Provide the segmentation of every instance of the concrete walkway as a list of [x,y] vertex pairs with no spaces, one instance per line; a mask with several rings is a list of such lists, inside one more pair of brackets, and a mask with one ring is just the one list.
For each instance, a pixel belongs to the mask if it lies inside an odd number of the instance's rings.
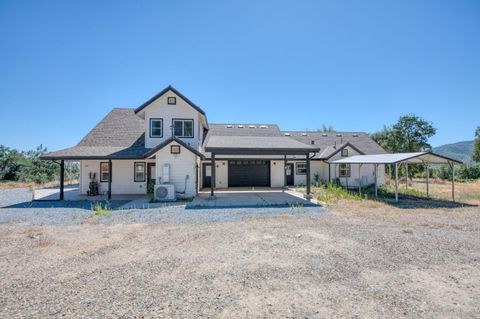
[[186,207],[191,209],[208,208],[231,208],[254,207],[267,207],[310,206],[319,206],[315,200],[305,200],[300,193],[288,190],[270,190],[250,190],[246,191],[242,190],[237,191],[233,190],[217,191],[214,197],[211,197],[209,192],[202,192]]

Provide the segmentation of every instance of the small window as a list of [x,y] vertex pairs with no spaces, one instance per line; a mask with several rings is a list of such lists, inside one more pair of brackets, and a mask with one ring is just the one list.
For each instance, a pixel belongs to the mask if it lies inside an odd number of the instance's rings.
[[193,120],[191,119],[187,119],[189,120],[173,120],[173,128],[174,136],[184,138],[190,138],[194,137]]
[[350,177],[350,164],[340,164],[339,167],[339,176],[342,177]]
[[348,149],[344,148],[343,150],[342,148],[341,156],[344,157],[348,157]]
[[134,165],[134,181],[137,182],[145,182],[146,178],[145,163],[143,162],[135,162]]
[[155,138],[159,138],[163,137],[163,120],[161,119],[152,119],[154,118],[150,119],[150,137]]
[[180,154],[180,146],[178,145],[171,145],[171,154]]
[[168,105],[176,105],[176,97],[168,97],[167,101]]
[[101,162],[100,165],[100,182],[108,182],[110,178],[109,167],[109,163],[107,162]]
[[307,171],[307,166],[306,162],[300,162],[296,163],[296,174],[299,175],[306,175]]

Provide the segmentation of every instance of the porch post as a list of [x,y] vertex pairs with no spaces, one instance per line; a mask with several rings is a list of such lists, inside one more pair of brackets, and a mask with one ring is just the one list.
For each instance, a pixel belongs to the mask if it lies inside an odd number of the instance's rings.
[[306,173],[306,198],[309,199],[313,196],[311,196],[311,191],[310,170],[310,157],[308,152],[306,155],[307,172]]
[[215,154],[216,153],[212,153],[211,156],[211,193],[212,198],[214,196],[214,192],[216,177],[215,170],[216,172]]
[[395,201],[398,201],[398,163],[395,163]]
[[60,195],[59,199],[61,200],[64,200],[64,160],[62,159],[60,163]]
[[286,175],[287,167],[287,155],[284,155],[284,171],[283,169],[284,173],[284,188],[287,188],[287,173]]
[[330,183],[331,179],[331,165],[332,164],[328,163],[328,180]]
[[109,172],[108,189],[108,198],[110,201],[112,193],[112,191],[111,193],[112,185],[112,160],[109,160],[108,162],[109,168]]
[[378,178],[377,176],[378,164],[374,164],[374,169],[375,185],[375,197],[378,198]]

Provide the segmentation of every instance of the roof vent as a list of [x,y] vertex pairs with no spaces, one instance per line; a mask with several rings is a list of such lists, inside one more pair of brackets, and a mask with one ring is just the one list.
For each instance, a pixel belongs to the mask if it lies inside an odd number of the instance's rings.
[[261,125],[260,128],[265,129],[269,127],[265,125]]
[[336,134],[337,137],[341,137],[343,135],[341,134]]
[[300,135],[304,136],[307,136],[307,133],[303,133]]
[[226,125],[226,128],[232,128],[234,126],[232,125]]
[[322,134],[323,137],[327,137],[329,135],[325,133]]
[[283,134],[286,136],[290,136],[291,134],[287,132]]
[[354,137],[358,137],[358,134],[355,133],[351,135]]
[[249,128],[255,128],[257,126],[253,125],[249,125]]
[[244,128],[244,125],[238,125],[238,128]]

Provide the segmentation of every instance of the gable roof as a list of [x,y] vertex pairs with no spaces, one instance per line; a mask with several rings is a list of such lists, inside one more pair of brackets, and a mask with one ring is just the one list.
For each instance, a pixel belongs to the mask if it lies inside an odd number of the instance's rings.
[[350,146],[361,153],[366,154],[382,154],[387,152],[370,137],[367,133],[361,132],[323,132],[301,131],[282,131],[283,134],[289,134],[288,136],[298,141],[314,146],[320,147],[320,152],[313,159],[327,159],[336,154],[340,148],[345,146],[348,142]]
[[181,93],[172,86],[170,85],[164,89],[144,103],[135,109],[135,114],[139,112],[156,100],[165,94],[169,91],[171,91],[181,98],[188,104],[200,113],[205,116],[206,116],[205,112],[198,106],[191,101]]
[[192,147],[176,137],[171,137],[166,140],[155,147],[151,149],[146,153],[144,155],[145,158],[151,157],[153,155],[157,152],[173,142],[175,142],[182,146],[194,154],[198,156],[203,159],[204,155],[193,148]]
[[144,136],[145,132],[144,120],[133,113],[135,109],[127,108],[113,108],[76,146],[43,155],[42,159],[101,159],[105,158],[120,159],[130,159],[141,158],[148,150],[145,146],[145,140]]

